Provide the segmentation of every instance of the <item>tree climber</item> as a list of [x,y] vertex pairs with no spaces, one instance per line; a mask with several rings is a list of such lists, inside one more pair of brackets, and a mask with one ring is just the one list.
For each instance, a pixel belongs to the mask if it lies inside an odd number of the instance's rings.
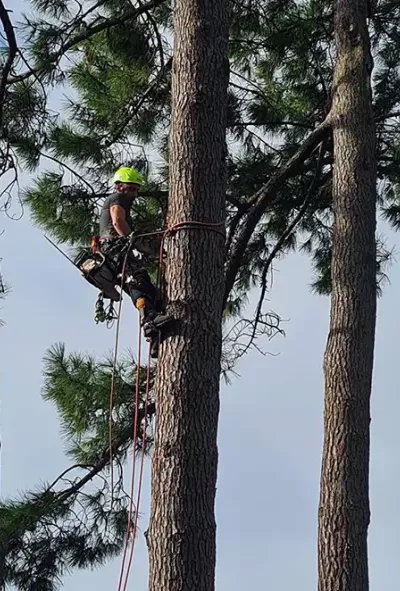
[[145,256],[150,254],[150,250],[139,237],[136,241],[132,229],[131,209],[138,192],[139,188],[143,183],[143,178],[136,169],[122,167],[115,172],[113,179],[115,192],[105,200],[100,216],[99,225],[99,249],[116,267],[121,273],[124,260],[124,252],[126,248],[130,248],[126,263],[125,275],[127,279],[126,287],[135,307],[139,310],[141,323],[146,337],[155,337],[172,321],[172,317],[159,313],[156,309],[156,290],[145,267],[142,257],[135,254],[133,249]]

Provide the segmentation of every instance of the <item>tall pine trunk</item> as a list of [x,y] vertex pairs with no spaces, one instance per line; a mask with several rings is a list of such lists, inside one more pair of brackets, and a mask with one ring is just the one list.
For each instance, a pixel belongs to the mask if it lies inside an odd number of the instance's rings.
[[333,206],[334,215],[332,271],[332,289],[330,327],[324,359],[325,391],[324,441],[319,512],[319,534],[318,545],[319,591],[368,591],[368,575],[367,535],[370,517],[369,493],[370,397],[371,392],[376,314],[376,179],[375,134],[372,105],[371,84],[372,61],[367,24],[367,2],[363,0],[336,0],[335,31],[337,58],[333,87],[332,121],[334,146]]
[[[155,387],[157,411],[155,443],[152,471],[152,494],[150,523],[148,538],[150,570],[149,591],[213,591],[215,586],[216,542],[216,526],[214,512],[218,456],[217,445],[221,344],[221,321],[224,287],[224,238],[220,233],[207,229],[182,230],[167,239],[168,256],[166,267],[166,277],[168,310],[177,319],[176,326],[161,348]],[[225,221],[226,159],[226,117],[228,76],[228,0],[174,0],[174,47],[172,77],[172,119],[170,137],[170,189],[167,223],[172,224],[190,220],[217,224]]]

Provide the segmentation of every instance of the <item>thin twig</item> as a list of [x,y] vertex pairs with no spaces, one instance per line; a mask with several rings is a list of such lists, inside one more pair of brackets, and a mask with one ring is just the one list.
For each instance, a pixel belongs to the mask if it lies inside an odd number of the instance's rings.
[[96,192],[92,186],[87,180],[68,165],[62,162],[58,159],[55,157],[50,155],[43,152],[40,152],[40,156],[49,160],[57,164],[67,170],[76,177],[89,188],[93,195],[96,195]]

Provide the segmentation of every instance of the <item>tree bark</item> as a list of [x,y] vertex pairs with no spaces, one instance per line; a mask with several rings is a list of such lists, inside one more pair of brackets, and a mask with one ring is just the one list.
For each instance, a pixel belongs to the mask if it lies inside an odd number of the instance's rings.
[[[157,409],[155,443],[152,470],[152,498],[148,542],[150,569],[148,591],[213,591],[215,586],[216,540],[216,526],[214,512],[218,456],[217,445],[221,344],[221,322],[224,285],[224,236],[209,228],[181,230],[167,239],[166,296],[169,312],[177,319],[170,334],[161,345],[155,388]],[[174,7],[174,56],[172,70],[172,117],[170,137],[170,186],[168,220],[169,225],[189,220],[216,224],[221,223],[224,229],[226,180],[226,114],[229,71],[227,50],[228,40],[228,0],[176,0]]]
[[335,29],[337,60],[333,84],[332,122],[334,145],[333,208],[334,216],[332,266],[332,289],[330,327],[324,359],[325,393],[324,427],[325,431],[320,494],[318,550],[319,591],[368,591],[368,572],[367,535],[370,517],[369,492],[370,403],[376,316],[376,180],[375,135],[372,106],[371,79],[372,61],[367,24],[367,3],[363,0],[336,0]]

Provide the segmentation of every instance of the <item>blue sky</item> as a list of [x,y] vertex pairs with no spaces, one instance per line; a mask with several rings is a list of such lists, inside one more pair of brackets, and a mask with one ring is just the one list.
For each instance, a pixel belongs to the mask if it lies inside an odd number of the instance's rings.
[[[293,256],[278,265],[270,298],[272,308],[288,321],[285,325],[286,338],[278,338],[265,346],[278,356],[265,356],[251,352],[239,367],[240,375],[229,388],[222,383],[219,440],[220,457],[217,502],[218,546],[217,591],[241,591],[245,588],[306,591],[316,588],[316,537],[318,494],[322,439],[323,380],[322,359],[328,325],[329,299],[311,295],[309,288],[311,278],[309,261],[303,256]],[[57,417],[52,406],[41,399],[43,353],[53,342],[64,341],[69,350],[83,350],[100,356],[112,349],[114,333],[93,323],[93,306],[96,293],[62,257],[44,240],[42,232],[32,226],[27,213],[20,222],[12,222],[3,215],[0,219],[0,229],[6,229],[0,240],[3,273],[13,288],[0,313],[8,325],[0,330],[1,386],[1,496],[14,496],[44,480],[54,479],[67,465]],[[379,303],[372,411],[370,566],[372,590],[398,591],[398,569],[400,514],[398,507],[400,492],[398,450],[400,445],[398,356],[400,271],[395,263],[390,271],[391,282]],[[119,564],[118,560],[95,572],[76,572],[65,579],[64,591],[92,588],[103,591],[117,587]],[[147,587],[147,555],[143,537],[140,533],[129,588],[144,591]],[[125,305],[120,349],[134,348],[137,329],[135,310]],[[149,476],[146,472],[140,528],[142,532],[147,528],[149,511]],[[399,236],[389,235],[389,243],[399,245]],[[13,9],[24,4],[17,0]],[[23,185],[30,180],[23,175]]]

